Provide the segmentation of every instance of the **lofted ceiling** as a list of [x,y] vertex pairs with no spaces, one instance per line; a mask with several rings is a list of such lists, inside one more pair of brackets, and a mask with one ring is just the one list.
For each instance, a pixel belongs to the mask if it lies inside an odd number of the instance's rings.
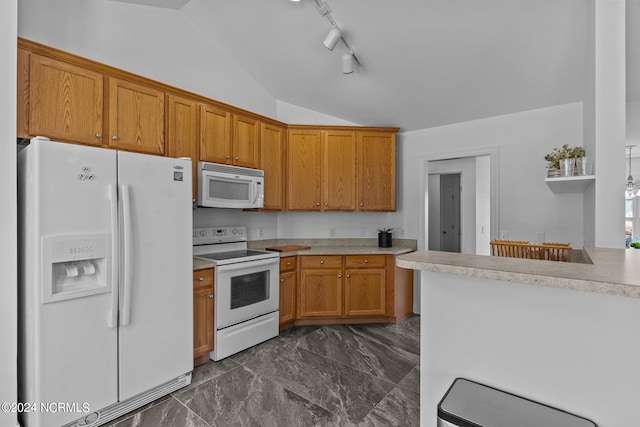
[[242,67],[276,99],[359,124],[375,126],[396,126],[408,131],[579,101],[583,99],[589,38],[590,0],[327,0],[335,20],[362,64],[353,74],[342,74],[340,58],[347,48],[340,42],[332,53],[321,44],[331,28],[330,22],[318,13],[316,0],[240,0],[118,0],[133,3],[175,9],[186,16],[208,38]]

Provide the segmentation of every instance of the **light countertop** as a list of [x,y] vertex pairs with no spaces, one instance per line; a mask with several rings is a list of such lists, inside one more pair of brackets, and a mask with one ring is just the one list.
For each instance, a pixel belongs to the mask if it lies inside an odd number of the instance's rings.
[[397,258],[396,263],[399,267],[410,269],[449,273],[464,276],[477,277],[552,287],[562,288],[627,297],[640,298],[640,249],[617,249],[586,247],[583,252],[593,263],[571,263],[489,256],[453,253],[436,251],[420,251],[402,255]]
[[[416,240],[404,239],[394,239],[392,247],[384,248],[377,247],[377,239],[281,239],[279,240],[265,240],[248,242],[248,248],[256,250],[263,250],[267,247],[290,245],[297,245],[310,246],[310,249],[286,252],[276,252],[280,257],[302,255],[399,255],[406,254],[415,250],[416,244]],[[194,256],[193,259],[193,270],[215,267],[214,261]]]

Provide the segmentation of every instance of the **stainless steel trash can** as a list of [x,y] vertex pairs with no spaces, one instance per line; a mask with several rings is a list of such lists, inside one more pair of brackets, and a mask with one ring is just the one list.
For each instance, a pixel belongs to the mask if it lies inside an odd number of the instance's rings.
[[543,404],[539,403],[463,378],[457,378],[453,383],[438,405],[438,427],[583,427],[598,427],[595,423],[586,419]]

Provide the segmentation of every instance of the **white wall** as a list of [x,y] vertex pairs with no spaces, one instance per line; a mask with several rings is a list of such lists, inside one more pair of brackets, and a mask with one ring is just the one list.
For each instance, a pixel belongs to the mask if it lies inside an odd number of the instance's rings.
[[624,172],[625,144],[626,87],[625,76],[626,57],[625,40],[625,0],[595,0],[595,104],[593,121],[595,128],[595,169],[596,179],[593,200],[595,216],[595,245],[601,247],[624,248],[624,231],[622,226],[624,219],[624,194],[618,189],[626,177]]
[[418,234],[420,209],[420,158],[444,152],[454,152],[482,148],[499,147],[499,230],[493,230],[494,236],[500,230],[508,231],[510,239],[535,240],[537,232],[544,232],[548,241],[570,242],[573,246],[581,247],[583,242],[583,197],[579,194],[554,195],[544,181],[546,174],[544,156],[554,148],[566,143],[572,146],[582,145],[582,107],[581,102],[494,117],[486,119],[405,133],[401,135],[402,157],[400,161],[403,184],[399,210],[403,217],[406,235],[416,238]]
[[[17,402],[17,259],[16,255],[17,239],[16,147],[14,143],[16,126],[16,66],[17,0],[0,1],[0,56],[2,60],[0,71],[0,138],[3,142],[0,147],[0,201],[0,237],[0,269],[2,276],[0,283],[0,341],[1,345],[0,356],[0,402]],[[0,427],[17,426],[17,417],[15,413],[0,411]]]
[[358,126],[357,124],[343,120],[339,118],[321,113],[288,103],[281,101],[277,101],[277,119],[288,124],[301,124],[324,125]]
[[639,328],[640,322],[640,300],[595,293],[422,271],[421,361],[421,426],[435,426],[437,404],[456,377],[468,378],[590,419],[600,427],[638,426],[638,397],[640,393],[640,366],[637,356],[640,352]]
[[102,0],[20,0],[19,5],[19,36],[94,60],[263,115],[276,118],[276,100],[243,69],[214,44],[208,41],[192,22],[180,11],[134,4]]

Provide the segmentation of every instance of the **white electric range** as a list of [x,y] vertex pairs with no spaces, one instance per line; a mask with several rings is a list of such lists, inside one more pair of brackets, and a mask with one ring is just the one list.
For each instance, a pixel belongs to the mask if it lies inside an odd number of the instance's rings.
[[215,322],[214,351],[209,355],[212,360],[217,361],[278,335],[279,327],[279,254],[274,252],[251,250],[247,248],[247,232],[245,226],[227,227],[194,228],[193,233],[193,252],[194,256],[211,260],[215,263],[214,274]]

